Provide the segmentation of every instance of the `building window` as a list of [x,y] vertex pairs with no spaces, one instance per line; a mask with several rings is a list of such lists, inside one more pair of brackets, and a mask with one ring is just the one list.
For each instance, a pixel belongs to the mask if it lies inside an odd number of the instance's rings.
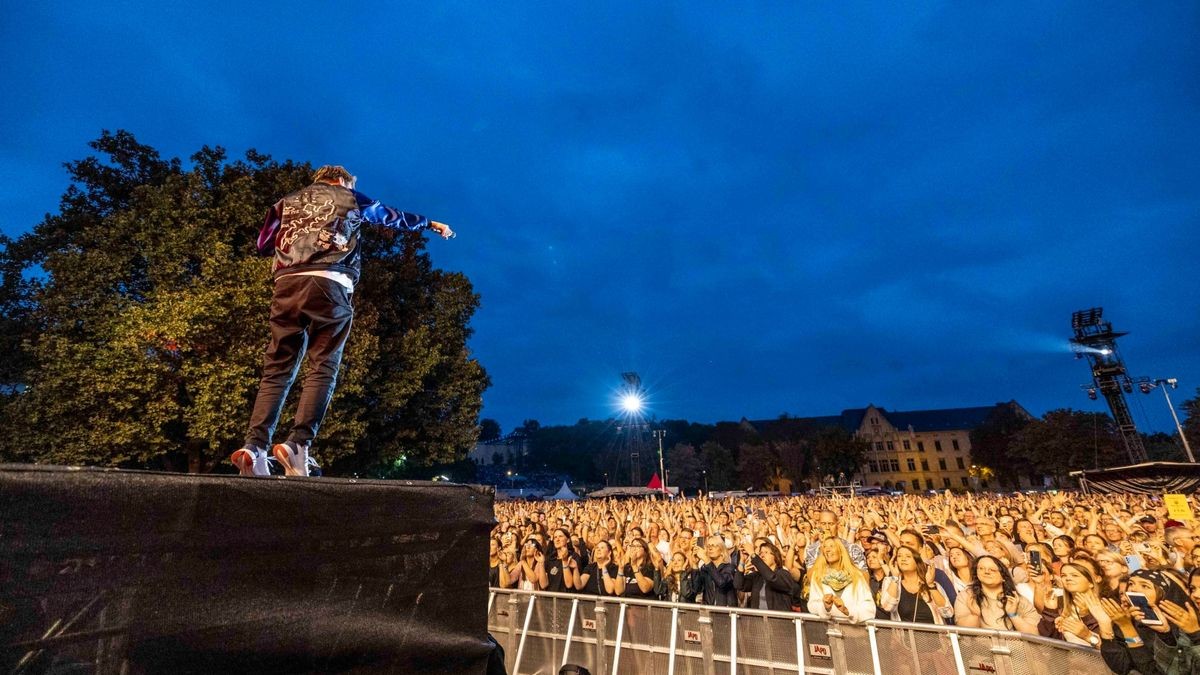
[[898,459],[890,459],[891,472],[899,472],[900,470],[899,463]]
[[957,467],[960,470],[965,470],[965,468],[964,461],[962,457],[956,457],[956,461]]
[[877,418],[873,416],[871,419],[871,424],[874,425],[878,425],[878,420]]
[[948,477],[944,477],[943,480],[943,486],[948,489],[951,487],[951,479]]
[[934,441],[935,449],[936,451],[941,452],[943,449],[940,440],[936,440]]
[[878,472],[878,465],[876,461],[872,460],[869,463],[869,471],[872,473]]
[[947,468],[946,462],[944,458],[939,458],[938,463],[939,461],[939,469],[944,471],[948,469]]
[[921,463],[922,471],[929,471],[929,467],[928,460],[923,458],[922,460],[921,458]]
[[886,442],[887,450],[889,451],[893,451],[895,450],[894,443],[893,441],[888,441]]
[[909,440],[904,440],[902,441],[903,445],[903,449],[906,450],[911,450],[911,445]]
[[915,472],[916,468],[914,459],[910,458],[906,460],[907,462],[908,471]]
[[917,448],[919,452],[925,452],[925,449],[923,441],[918,441],[917,444]]
[[874,444],[875,451],[882,452],[883,448],[883,444],[880,442],[876,441]]
[[926,479],[926,487],[929,491],[930,490],[934,489],[933,479]]
[[968,477],[963,476],[965,477],[961,477],[961,482],[963,487],[969,487],[969,481]]
[[957,451],[961,449],[960,448],[959,441],[956,439],[952,439],[952,446],[953,450]]

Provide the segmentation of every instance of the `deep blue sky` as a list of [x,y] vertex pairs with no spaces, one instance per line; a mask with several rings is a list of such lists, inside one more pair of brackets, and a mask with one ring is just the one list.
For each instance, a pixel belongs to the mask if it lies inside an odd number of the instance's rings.
[[[437,266],[466,273],[482,296],[472,348],[494,379],[483,410],[508,429],[528,417],[552,424],[607,417],[621,370],[638,370],[651,387],[656,415],[700,421],[834,413],[871,402],[895,409],[981,405],[1014,398],[1036,414],[1059,406],[1102,410],[1079,390],[1089,371],[1065,350],[1071,311],[1101,304],[1117,328],[1133,331],[1121,344],[1132,373],[1180,378],[1177,401],[1193,395],[1200,382],[1197,258],[1200,242],[1200,15],[1197,3],[922,3],[900,10],[879,2],[854,10],[832,2],[785,10],[757,3],[394,3],[386,10],[353,3],[6,3],[0,21],[1,229],[8,235],[24,232],[56,206],[67,180],[61,163],[84,156],[101,129],[128,129],[166,155],[186,157],[204,144],[222,144],[237,156],[252,147],[280,158],[344,164],[360,176],[359,189],[393,205],[451,223],[461,236],[429,247]],[[1131,403],[1138,424],[1169,429],[1167,408],[1158,392]]]

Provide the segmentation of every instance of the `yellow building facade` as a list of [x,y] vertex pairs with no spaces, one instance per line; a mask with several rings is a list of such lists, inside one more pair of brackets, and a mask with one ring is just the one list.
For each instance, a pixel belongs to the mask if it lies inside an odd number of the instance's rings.
[[981,407],[910,411],[891,411],[872,405],[863,410],[855,435],[870,444],[859,479],[863,485],[903,490],[909,492],[988,489],[990,485],[984,477],[972,476],[971,431],[982,424],[999,407],[1015,407],[1020,415],[1030,416],[1015,400],[990,406]]

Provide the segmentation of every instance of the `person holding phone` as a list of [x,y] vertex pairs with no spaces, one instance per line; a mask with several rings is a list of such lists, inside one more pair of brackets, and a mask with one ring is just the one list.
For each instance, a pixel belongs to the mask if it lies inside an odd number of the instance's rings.
[[698,570],[695,581],[700,598],[704,604],[714,606],[737,607],[737,599],[734,567],[730,561],[730,557],[723,538],[719,536],[710,536],[704,543],[704,559]]
[[745,556],[735,572],[735,585],[741,590],[748,593],[748,607],[752,609],[764,609],[778,611],[790,611],[794,581],[788,571],[782,567],[783,556],[777,547],[768,540],[764,539],[758,541],[757,551]]
[[[1101,601],[1101,608],[1113,627],[1113,646],[1106,643],[1101,652],[1113,673],[1126,673],[1134,669],[1142,673],[1200,673],[1200,611],[1190,595],[1187,584],[1182,575],[1171,569],[1157,570],[1140,570],[1131,574],[1126,598],[1128,605],[1124,607],[1106,599]],[[1122,651],[1116,641],[1118,629],[1126,646]]]

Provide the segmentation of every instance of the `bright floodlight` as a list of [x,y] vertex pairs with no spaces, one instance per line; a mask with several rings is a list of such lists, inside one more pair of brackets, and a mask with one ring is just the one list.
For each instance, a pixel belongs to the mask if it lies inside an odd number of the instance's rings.
[[632,414],[640,411],[643,406],[643,401],[637,394],[625,394],[621,400],[621,407],[627,412]]

